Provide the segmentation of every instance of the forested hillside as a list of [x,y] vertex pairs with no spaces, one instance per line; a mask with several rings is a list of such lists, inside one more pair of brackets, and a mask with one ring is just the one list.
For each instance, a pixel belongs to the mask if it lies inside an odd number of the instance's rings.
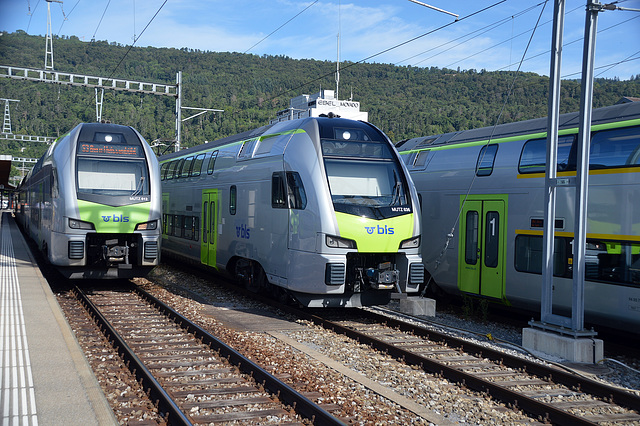
[[[196,51],[188,48],[178,49],[129,47],[101,41],[87,42],[72,38],[53,38],[55,70],[89,75],[174,84],[177,71],[183,71],[184,106],[224,109],[223,113],[202,115],[183,124],[183,146],[191,146],[266,124],[276,111],[288,107],[290,98],[303,94],[317,93],[321,88],[335,89],[335,62],[308,60],[295,60],[287,57]],[[387,64],[361,64],[341,63],[340,98],[354,97],[369,114],[369,120],[384,130],[394,141],[417,136],[491,125],[495,123],[507,97],[508,88],[514,80],[514,72],[406,67]],[[59,136],[80,122],[95,121],[95,89],[64,86],[0,78],[0,97],[21,100],[11,104],[12,133],[45,136]],[[173,138],[175,134],[175,98],[110,91],[106,90],[102,117],[116,123],[134,126],[148,140]],[[531,73],[520,73],[499,122],[507,122],[545,116],[547,108],[548,78]],[[45,39],[20,32],[0,35],[0,65],[43,68]],[[640,97],[640,74],[624,81],[598,79],[595,84],[594,107],[613,105],[623,96]],[[46,148],[45,144],[22,144],[0,141],[0,153],[37,158]],[[578,81],[562,81],[561,112],[578,111],[580,86]]]

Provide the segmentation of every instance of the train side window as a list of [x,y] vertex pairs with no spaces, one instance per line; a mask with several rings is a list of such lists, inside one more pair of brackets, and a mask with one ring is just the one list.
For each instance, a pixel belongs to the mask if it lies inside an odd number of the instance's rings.
[[191,216],[186,216],[184,217],[183,226],[183,237],[190,240],[193,239],[193,217]]
[[160,172],[161,180],[165,180],[166,173],[169,163],[163,163],[161,166]]
[[306,193],[302,181],[298,172],[286,172],[287,181],[288,199],[289,208],[294,209],[306,209],[307,200]]
[[202,241],[207,244],[207,236],[208,232],[207,227],[207,210],[208,202],[205,201],[203,204],[202,216],[203,218],[203,226],[202,231],[203,229],[202,237]]
[[476,176],[491,176],[494,166],[495,159],[497,152],[498,148],[498,144],[492,144],[483,146],[479,154],[476,166]]
[[[542,274],[543,248],[543,236],[521,235],[517,235],[515,243],[515,269],[520,272]],[[571,271],[569,267],[571,254],[570,239],[564,238],[554,238],[554,275],[562,277],[571,277]]]
[[427,162],[427,158],[428,159],[431,152],[431,151],[426,150],[428,151],[421,151],[417,153],[412,165],[413,167],[414,168],[422,169],[426,166]]
[[181,175],[182,170],[185,160],[186,159],[180,159],[177,164],[175,170],[174,174],[174,178],[179,178]]
[[616,241],[602,241],[589,239],[586,243],[585,260],[585,279],[592,281],[600,281],[627,284],[640,285],[640,244]]
[[205,158],[205,154],[203,153],[196,156],[194,161],[192,165],[190,176],[198,176],[201,174],[201,170],[203,162]]
[[269,154],[275,143],[279,139],[276,134],[271,135],[267,135],[260,138],[257,148],[255,150],[254,156],[265,155]]
[[251,139],[244,142],[241,147],[238,154],[238,158],[239,160],[252,158],[254,150],[255,147],[258,140],[258,138],[253,138],[255,139]]
[[218,151],[213,151],[210,156],[207,168],[207,174],[211,175],[213,173],[215,165],[216,160],[218,155]]
[[466,215],[465,246],[465,260],[466,264],[473,265],[477,264],[478,254],[477,255],[478,247],[478,212],[474,211],[468,211]]
[[286,195],[284,181],[284,172],[276,172],[272,174],[272,199],[271,203],[273,208],[286,208]]
[[[522,174],[531,173],[544,173],[546,168],[546,148],[547,138],[529,140],[524,144],[518,166],[518,172]],[[572,150],[575,139],[575,135],[567,135],[558,137],[557,168],[558,171],[562,171],[575,170],[575,150]]]
[[591,142],[590,161],[590,169],[622,167],[636,166],[640,165],[640,126],[627,128],[607,130],[595,133],[592,138]]
[[193,166],[194,157],[189,157],[185,159],[180,175],[180,177],[189,177],[191,172],[192,164]]
[[166,180],[173,179],[174,175],[174,172],[178,162],[179,161],[175,160],[170,162],[167,168],[166,174],[165,178]]
[[185,216],[178,215],[174,215],[174,235],[178,237],[183,237],[182,231],[183,232],[182,226],[184,217]]
[[197,216],[192,216],[192,230],[193,240],[195,241],[199,241],[199,217]]
[[233,184],[230,188],[229,210],[229,211],[231,215],[235,215],[236,214],[237,204],[237,187]]

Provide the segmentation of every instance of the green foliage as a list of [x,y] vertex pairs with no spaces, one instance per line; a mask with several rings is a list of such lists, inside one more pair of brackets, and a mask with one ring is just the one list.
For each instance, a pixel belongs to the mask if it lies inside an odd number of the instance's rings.
[[[76,37],[54,39],[54,64],[57,71],[160,83],[175,84],[176,72],[183,71],[183,106],[223,109],[224,113],[207,113],[182,124],[183,146],[192,146],[264,125],[280,110],[289,106],[289,99],[303,93],[312,94],[323,88],[334,88],[334,63],[328,61],[296,60],[283,56],[268,56],[223,52],[206,52],[190,49],[128,47],[104,41],[82,42]],[[354,97],[369,114],[369,120],[388,134],[393,141],[414,137],[541,117],[547,114],[548,78],[531,73],[494,72],[394,66],[389,64],[364,64],[342,63],[340,98]],[[95,93],[93,88],[72,87],[0,78],[0,97],[21,100],[11,104],[12,131],[17,134],[59,137],[79,123],[95,121]],[[175,138],[175,98],[105,90],[103,118],[115,123],[134,126],[149,141]],[[45,39],[19,32],[0,35],[0,64],[20,67],[43,68]],[[640,74],[627,81],[597,79],[594,90],[594,107],[613,105],[623,96],[640,97]],[[20,156],[39,157],[46,149],[46,144],[19,144],[0,141],[0,153]],[[562,81],[561,112],[578,111],[580,86],[578,81]],[[515,78],[513,94],[506,96]]]

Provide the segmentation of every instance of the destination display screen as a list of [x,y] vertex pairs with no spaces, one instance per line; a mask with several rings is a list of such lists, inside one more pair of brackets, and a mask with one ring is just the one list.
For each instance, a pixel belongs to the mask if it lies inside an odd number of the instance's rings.
[[78,154],[93,155],[120,156],[121,157],[140,157],[139,146],[123,145],[117,145],[94,143],[80,143],[78,149]]

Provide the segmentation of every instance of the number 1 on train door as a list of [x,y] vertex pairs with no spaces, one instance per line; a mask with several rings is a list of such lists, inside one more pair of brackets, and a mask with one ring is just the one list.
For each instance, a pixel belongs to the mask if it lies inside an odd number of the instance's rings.
[[507,195],[489,195],[479,196],[475,195],[461,200],[460,239],[460,244],[458,268],[458,288],[464,292],[500,299],[504,297],[504,282],[506,250],[506,240],[505,235]]
[[216,267],[217,225],[217,212],[218,190],[212,189],[208,190],[203,190],[202,197],[201,221],[202,225],[201,228],[202,232],[201,239],[201,262],[212,267]]

